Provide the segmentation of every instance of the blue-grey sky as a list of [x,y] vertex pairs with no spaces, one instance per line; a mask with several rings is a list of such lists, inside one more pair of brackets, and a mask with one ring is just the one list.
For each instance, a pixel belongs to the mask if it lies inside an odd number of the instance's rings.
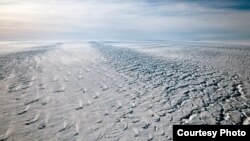
[[0,0],[0,40],[250,40],[250,4],[249,0],[45,0]]

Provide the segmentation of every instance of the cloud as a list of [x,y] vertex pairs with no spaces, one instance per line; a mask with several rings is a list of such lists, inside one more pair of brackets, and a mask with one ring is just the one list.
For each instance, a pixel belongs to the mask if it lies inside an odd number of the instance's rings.
[[60,39],[62,38],[67,39],[69,38],[88,39],[150,39],[156,38],[167,39],[173,37],[177,39],[191,39],[199,35],[203,38],[220,35],[229,34],[236,35],[240,37],[250,32],[250,13],[247,7],[243,8],[244,0],[240,0],[236,2],[231,1],[227,3],[222,1],[218,2],[213,2],[190,0],[180,0],[176,1],[172,0],[157,0],[153,1],[149,0],[76,0],[50,0],[46,1],[40,0],[0,0],[0,39],[24,39],[28,40],[37,39]]
[[250,5],[249,0],[222,0],[212,1],[198,0],[200,1],[196,0],[191,0],[191,2],[194,2],[198,4],[212,8],[219,9],[231,10],[240,11],[250,10]]

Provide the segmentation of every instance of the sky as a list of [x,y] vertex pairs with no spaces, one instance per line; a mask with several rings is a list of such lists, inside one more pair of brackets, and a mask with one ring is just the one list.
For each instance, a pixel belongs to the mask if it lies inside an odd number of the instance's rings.
[[0,40],[89,40],[250,40],[250,0],[0,0]]

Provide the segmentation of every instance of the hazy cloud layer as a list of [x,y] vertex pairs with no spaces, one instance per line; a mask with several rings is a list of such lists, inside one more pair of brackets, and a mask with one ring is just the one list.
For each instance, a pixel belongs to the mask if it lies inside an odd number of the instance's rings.
[[46,0],[0,0],[0,40],[20,40],[67,39],[118,39],[164,39],[169,40],[174,39],[187,40],[200,39],[205,40],[222,39],[220,40],[228,39],[232,40],[243,39],[248,39],[250,36],[250,4],[245,0],[210,1],[204,0],[127,0]]

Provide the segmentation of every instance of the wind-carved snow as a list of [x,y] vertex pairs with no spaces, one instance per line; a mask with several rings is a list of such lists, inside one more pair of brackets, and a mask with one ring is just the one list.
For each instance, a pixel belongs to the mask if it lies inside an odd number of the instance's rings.
[[249,59],[250,47],[214,44],[209,46],[209,44],[165,42],[97,42],[83,43],[63,43],[10,53],[0,55],[0,139],[5,140],[106,140],[172,140],[172,125],[177,124],[249,124],[250,115],[249,98],[250,92]]

